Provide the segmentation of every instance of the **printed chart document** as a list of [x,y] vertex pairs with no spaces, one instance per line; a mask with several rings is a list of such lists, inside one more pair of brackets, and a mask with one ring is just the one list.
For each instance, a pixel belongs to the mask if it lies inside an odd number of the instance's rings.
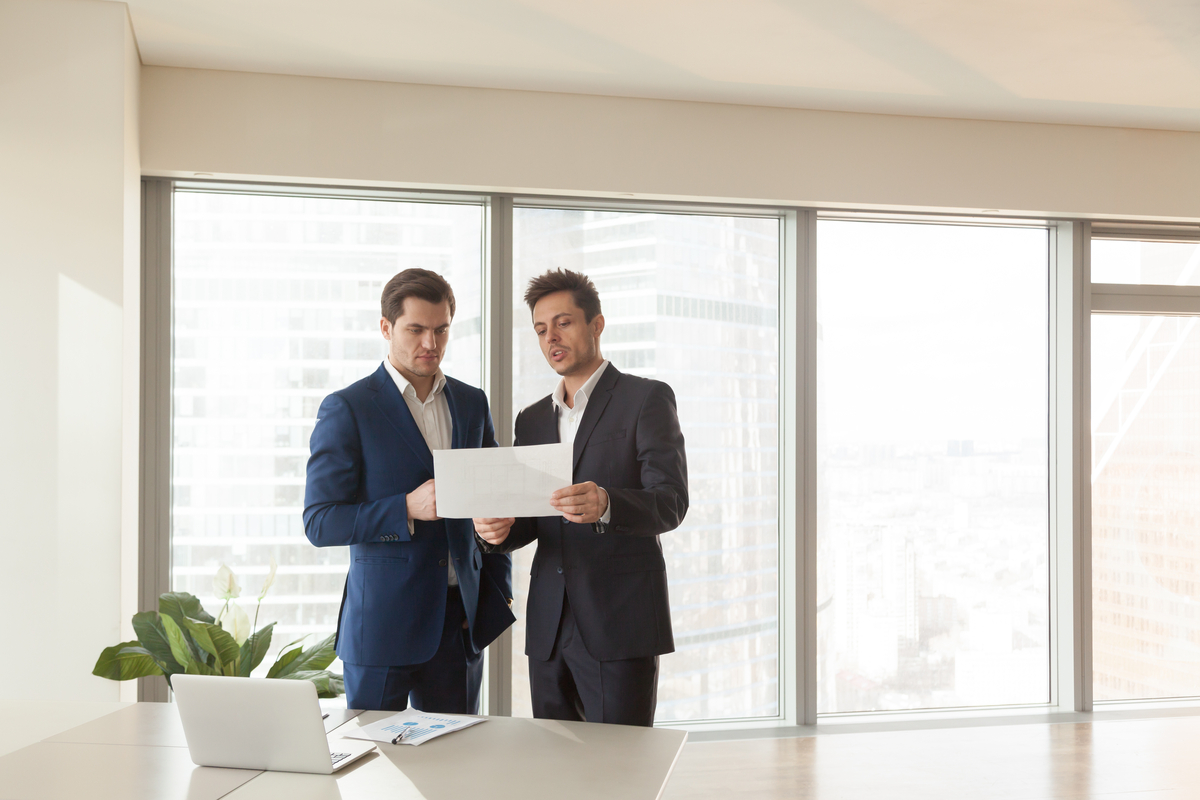
[[410,708],[402,712],[343,734],[341,738],[363,739],[382,743],[419,745],[434,738],[484,722],[485,718],[446,714],[429,714]]
[[561,443],[520,447],[434,450],[437,514],[442,517],[458,519],[557,516],[562,515],[550,505],[549,498],[554,491],[571,485],[573,453],[572,443]]

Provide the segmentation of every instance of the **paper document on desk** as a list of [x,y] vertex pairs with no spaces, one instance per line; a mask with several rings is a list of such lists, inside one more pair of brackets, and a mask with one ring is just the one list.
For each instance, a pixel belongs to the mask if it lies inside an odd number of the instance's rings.
[[438,516],[457,519],[556,516],[562,515],[549,502],[552,492],[571,485],[572,471],[572,443],[562,443],[522,447],[434,450],[436,506]]
[[485,718],[447,714],[429,714],[411,708],[376,722],[361,726],[357,729],[344,733],[341,738],[363,739],[382,743],[419,745],[434,738],[484,722]]

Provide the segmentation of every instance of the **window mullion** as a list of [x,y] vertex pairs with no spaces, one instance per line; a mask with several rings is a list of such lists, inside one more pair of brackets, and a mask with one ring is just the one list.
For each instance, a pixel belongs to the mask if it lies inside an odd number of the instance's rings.
[[[512,353],[513,265],[513,200],[511,196],[494,196],[489,199],[485,213],[484,313],[485,317],[483,346],[484,380],[497,441],[501,447],[512,445],[512,394],[513,376]],[[488,715],[510,716],[512,712],[512,630],[510,627],[488,647]]]

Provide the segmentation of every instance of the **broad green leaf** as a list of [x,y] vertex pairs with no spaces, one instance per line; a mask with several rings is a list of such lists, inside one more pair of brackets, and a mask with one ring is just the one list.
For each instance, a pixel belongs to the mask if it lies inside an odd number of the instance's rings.
[[252,671],[260,664],[269,648],[275,623],[272,622],[249,637],[242,646],[239,658],[239,674],[243,677],[249,677]]
[[209,627],[209,634],[218,651],[217,656],[223,667],[233,666],[235,676],[240,654],[240,649],[238,644],[231,635],[217,625]]
[[286,680],[309,680],[316,686],[319,698],[334,698],[344,693],[344,682],[342,676],[327,670],[300,670],[281,677]]
[[159,618],[158,612],[148,611],[135,614],[132,619],[132,625],[140,643],[153,657],[163,673],[168,675],[183,671],[183,667],[174,659],[165,629]]
[[193,674],[191,666],[196,660],[192,657],[190,648],[179,626],[171,616],[163,614],[160,618],[168,639],[170,650],[173,658],[188,674]]
[[183,624],[182,619],[186,617],[211,624],[216,620],[203,607],[198,599],[191,594],[179,592],[180,593],[163,593],[159,599],[159,612],[169,616],[182,628]]
[[219,673],[206,663],[196,660],[190,661],[186,670],[187,674],[206,675],[215,675]]
[[100,656],[93,670],[93,674],[101,677],[120,681],[149,676],[164,674],[152,656],[137,640],[118,644],[105,649]]
[[230,635],[220,627],[214,624],[201,622],[185,617],[184,624],[200,648],[215,658],[213,665],[216,670],[222,671],[225,665],[235,664],[239,655],[238,645]]
[[336,659],[335,646],[336,635],[332,634],[325,639],[305,650],[293,661],[289,665],[287,671],[291,672],[295,671],[324,670]]
[[294,670],[293,664],[297,658],[299,658],[303,652],[303,647],[297,647],[293,649],[282,651],[275,662],[268,671],[267,678],[272,678],[283,677],[286,673]]

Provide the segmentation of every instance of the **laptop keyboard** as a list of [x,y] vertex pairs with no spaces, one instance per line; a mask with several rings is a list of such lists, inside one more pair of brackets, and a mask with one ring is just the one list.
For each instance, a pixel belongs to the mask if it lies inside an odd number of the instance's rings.
[[332,763],[334,766],[344,759],[350,756],[350,753],[332,753],[331,751]]

